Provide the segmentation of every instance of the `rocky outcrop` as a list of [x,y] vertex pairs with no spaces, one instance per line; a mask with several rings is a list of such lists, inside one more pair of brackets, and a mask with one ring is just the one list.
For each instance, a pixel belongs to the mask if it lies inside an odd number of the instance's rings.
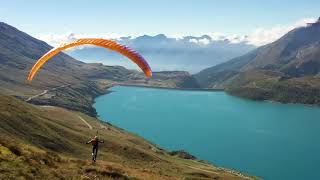
[[173,151],[169,152],[170,155],[179,157],[185,159],[189,159],[194,160],[198,159],[196,157],[183,150],[176,150],[178,151]]

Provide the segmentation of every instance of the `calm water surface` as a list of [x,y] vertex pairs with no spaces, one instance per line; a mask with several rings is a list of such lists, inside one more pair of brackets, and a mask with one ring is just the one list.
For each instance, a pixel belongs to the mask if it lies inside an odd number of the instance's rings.
[[129,131],[136,133],[157,144],[169,150],[183,149],[195,155],[201,159],[207,160],[217,165],[235,169],[268,179],[282,180],[291,179],[320,179],[320,108],[297,105],[250,101],[230,96],[223,92],[186,91],[118,86],[112,88],[112,93],[98,97],[94,106],[101,118]]

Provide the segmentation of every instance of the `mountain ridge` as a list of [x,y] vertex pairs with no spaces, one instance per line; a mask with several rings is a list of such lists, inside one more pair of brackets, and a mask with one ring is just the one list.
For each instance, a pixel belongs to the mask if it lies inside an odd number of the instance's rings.
[[[255,46],[244,43],[245,42],[233,43],[224,39],[213,40],[210,36],[204,35],[199,37],[195,36],[187,36],[180,38],[171,38],[163,34],[159,34],[154,36],[144,35],[132,38],[133,37],[124,37],[115,39],[119,42],[133,48],[142,54],[143,54],[155,71],[187,71],[193,74],[205,68],[225,61],[229,59],[243,54],[253,49]],[[118,59],[124,59],[124,58],[102,48],[90,46],[71,50],[66,52],[68,54],[78,59],[88,62],[95,62],[101,59],[106,60],[107,63],[115,63],[111,60]],[[136,67],[124,61],[120,64],[131,69],[135,69]]]
[[318,22],[302,27],[294,29],[276,41],[256,49],[242,56],[238,57],[219,65],[206,69],[195,75],[201,87],[210,88],[223,88],[230,94],[247,98],[259,100],[270,100],[288,103],[294,103],[315,104],[319,105],[319,96],[316,92],[319,90],[320,56],[320,23]]

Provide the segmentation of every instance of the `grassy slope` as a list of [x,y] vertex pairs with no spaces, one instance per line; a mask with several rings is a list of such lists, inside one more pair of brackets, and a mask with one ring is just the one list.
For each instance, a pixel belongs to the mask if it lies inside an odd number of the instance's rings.
[[230,94],[246,98],[257,100],[269,100],[281,102],[286,103],[300,103],[307,104],[320,105],[320,95],[319,91],[320,87],[320,78],[317,76],[308,76],[296,78],[284,78],[281,73],[276,72],[260,71],[248,71],[239,74],[232,79],[233,83],[226,87],[226,91]]
[[[166,151],[147,141],[140,137],[86,115],[82,113],[51,106],[38,106],[29,104],[9,96],[0,95],[0,179],[22,179],[26,178],[33,179],[35,178],[40,179],[46,178],[55,179],[89,179],[96,178],[109,179],[113,178],[124,179],[181,179],[185,178],[196,179],[253,179],[252,177],[248,177],[232,171],[216,167],[198,160],[187,160],[174,156],[170,156]],[[105,144],[100,147],[99,160],[96,164],[91,164],[90,159],[91,146],[84,143],[97,132],[98,129],[100,138],[105,140]],[[90,130],[79,118],[79,116],[86,120],[94,129]]]

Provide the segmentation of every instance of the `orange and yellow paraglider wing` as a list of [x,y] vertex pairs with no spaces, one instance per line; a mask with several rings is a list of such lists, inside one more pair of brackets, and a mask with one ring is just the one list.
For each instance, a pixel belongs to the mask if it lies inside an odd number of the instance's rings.
[[43,65],[51,58],[60,52],[66,49],[77,46],[81,45],[88,44],[99,46],[115,51],[129,58],[130,59],[139,66],[147,77],[151,77],[152,76],[152,72],[150,67],[146,61],[140,54],[126,46],[120,44],[115,41],[111,40],[101,39],[90,38],[86,38],[84,39],[79,39],[69,43],[63,44],[60,46],[51,50],[42,56],[36,63],[32,68],[28,76],[28,80],[31,81],[37,72],[41,67]]

